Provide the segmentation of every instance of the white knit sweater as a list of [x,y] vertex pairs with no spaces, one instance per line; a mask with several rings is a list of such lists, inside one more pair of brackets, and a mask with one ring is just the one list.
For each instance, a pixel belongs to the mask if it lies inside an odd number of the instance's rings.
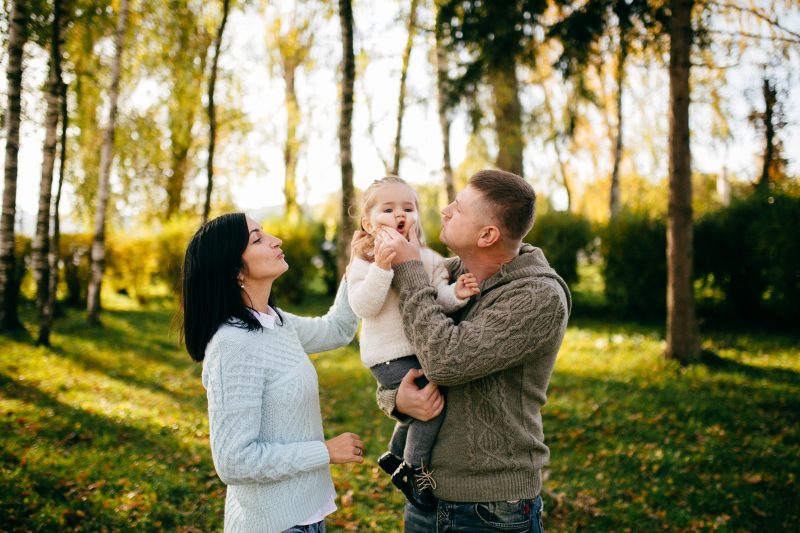
[[[356,314],[363,319],[360,336],[360,351],[362,361],[367,368],[405,356],[415,354],[414,349],[404,333],[400,311],[398,292],[390,286],[394,275],[393,270],[385,270],[370,262],[355,257],[348,271],[348,292],[350,305]],[[455,284],[449,284],[448,273],[441,256],[429,248],[421,248],[421,257],[424,268],[432,284],[437,290],[437,303],[441,306],[446,314],[464,306],[469,299],[460,299],[455,296]]]
[[346,283],[342,283],[333,306],[323,318],[304,318],[282,311],[283,325],[275,328],[251,331],[231,325],[222,325],[207,346],[203,363],[202,382],[207,391],[211,450],[216,472],[227,487],[224,522],[224,532],[280,532],[310,517],[335,495],[329,467],[329,456],[324,441],[316,372],[307,354],[329,350],[351,342],[359,322],[348,304]]

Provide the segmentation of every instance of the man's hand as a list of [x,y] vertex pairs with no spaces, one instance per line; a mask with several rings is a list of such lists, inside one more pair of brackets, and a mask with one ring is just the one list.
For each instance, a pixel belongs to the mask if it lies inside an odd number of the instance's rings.
[[414,227],[415,222],[410,225],[408,233],[409,238],[407,239],[393,228],[385,227],[381,227],[378,231],[378,239],[394,249],[395,255],[391,262],[392,266],[396,266],[407,261],[420,260],[420,250],[421,246]]
[[424,376],[423,370],[411,369],[403,378],[397,390],[395,405],[396,411],[420,421],[427,421],[437,416],[442,412],[444,405],[444,399],[436,384],[430,382],[422,389],[418,388],[414,381],[417,378]]
[[455,296],[460,299],[466,299],[471,297],[480,293],[480,290],[475,276],[471,273],[465,273],[458,277],[457,281],[454,288]]

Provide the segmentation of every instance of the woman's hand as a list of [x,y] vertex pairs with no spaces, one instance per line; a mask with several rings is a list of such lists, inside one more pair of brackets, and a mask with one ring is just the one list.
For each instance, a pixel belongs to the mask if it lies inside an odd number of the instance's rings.
[[345,279],[350,267],[355,258],[359,256],[359,252],[358,251],[370,237],[369,233],[365,231],[361,230],[356,230],[353,235],[350,245],[350,260],[347,266],[345,273]]
[[475,276],[471,273],[465,273],[458,277],[454,290],[456,297],[463,300],[480,293],[480,290]]
[[395,402],[396,411],[421,421],[427,421],[439,415],[444,407],[444,399],[436,384],[429,382],[423,389],[418,388],[414,380],[425,375],[421,369],[411,369],[404,377],[398,387]]
[[363,443],[358,435],[351,433],[344,433],[336,437],[325,442],[330,458],[330,464],[360,463],[363,462]]

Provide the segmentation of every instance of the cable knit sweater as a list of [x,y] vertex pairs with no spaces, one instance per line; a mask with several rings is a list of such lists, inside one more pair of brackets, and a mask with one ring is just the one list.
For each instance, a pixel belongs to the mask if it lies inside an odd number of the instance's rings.
[[[548,264],[541,250],[525,244],[517,257],[480,284],[481,291],[459,312],[448,318],[434,302],[434,292],[419,261],[410,261],[395,267],[394,283],[399,289],[404,327],[429,380],[448,387],[445,417],[432,452],[431,467],[437,486],[435,493],[440,499],[462,502],[484,502],[537,497],[541,489],[541,468],[549,460],[549,449],[544,443],[541,408],[546,403],[546,390],[565,331],[571,306],[570,293],[565,283]],[[378,389],[378,403],[387,413],[394,414],[396,390]],[[462,273],[464,268],[460,260],[455,258],[446,262],[452,276]]]
[[[367,368],[415,353],[414,348],[403,331],[399,297],[397,291],[391,288],[394,271],[383,269],[370,262],[355,257],[348,272],[348,293],[350,304],[356,315],[363,319],[360,336],[360,351],[362,361]],[[448,313],[463,307],[469,299],[459,299],[454,292],[455,284],[450,284],[448,272],[440,255],[428,248],[421,248],[422,267],[427,278],[436,290],[436,302]]]
[[304,318],[282,311],[283,325],[276,328],[251,331],[228,324],[222,325],[208,344],[203,364],[202,381],[207,391],[211,450],[216,472],[227,487],[224,522],[225,532],[279,532],[308,518],[335,495],[329,467],[329,456],[324,441],[316,372],[307,354],[329,350],[351,342],[359,322],[347,302],[346,283],[342,283],[334,303],[324,318]]

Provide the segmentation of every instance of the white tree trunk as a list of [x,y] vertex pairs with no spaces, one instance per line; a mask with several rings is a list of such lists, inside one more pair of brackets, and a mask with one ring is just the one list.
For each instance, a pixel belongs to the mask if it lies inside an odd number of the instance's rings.
[[87,315],[88,321],[92,324],[99,324],[99,314],[101,307],[100,296],[105,263],[105,237],[106,219],[109,191],[109,185],[113,152],[123,46],[128,16],[128,0],[121,0],[120,14],[117,23],[115,38],[115,54],[112,69],[112,77],[109,95],[110,105],[101,153],[100,168],[93,240],[91,250],[91,275],[88,290]]

